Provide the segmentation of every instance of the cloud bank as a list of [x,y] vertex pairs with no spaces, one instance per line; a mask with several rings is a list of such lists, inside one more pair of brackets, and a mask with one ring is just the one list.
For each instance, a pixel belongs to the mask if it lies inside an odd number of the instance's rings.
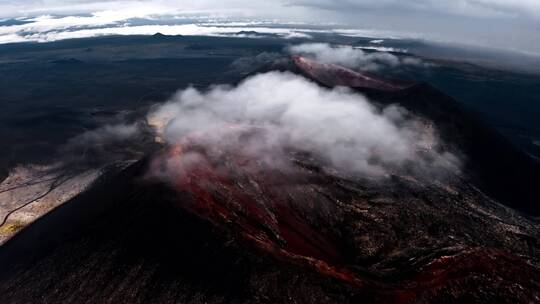
[[[205,92],[190,88],[178,92],[170,101],[151,112],[148,117],[148,121],[164,141],[174,146],[196,143],[205,153],[190,153],[189,164],[211,158],[218,158],[224,155],[236,155],[269,163],[272,167],[288,165],[287,151],[291,150],[311,153],[329,167],[346,173],[374,177],[382,177],[410,166],[423,173],[434,174],[442,168],[456,168],[458,161],[452,154],[438,151],[437,136],[429,125],[412,118],[402,108],[391,106],[381,111],[372,106],[366,98],[345,89],[325,89],[299,76],[286,72],[270,72],[251,77],[235,87],[225,86],[216,86]],[[183,170],[174,165],[175,170]]]
[[287,48],[290,53],[295,54],[312,57],[318,62],[336,64],[363,71],[372,72],[381,70],[387,68],[395,68],[403,65],[408,66],[425,67],[429,65],[417,58],[411,57],[405,57],[401,58],[390,53],[384,52],[366,52],[359,48],[345,45],[337,46],[333,46],[326,43],[303,43],[305,44],[294,45]]
[[317,0],[290,0],[289,3],[293,5],[306,6],[338,11],[347,10],[369,9],[369,10],[393,8],[397,8],[403,10],[432,12],[462,16],[489,17],[512,17],[521,16],[540,17],[540,2],[533,0],[461,0],[457,1],[453,0],[409,0],[405,1],[399,0],[337,0],[333,1]]
[[[255,13],[259,15],[282,13],[289,16],[293,13],[299,14],[297,6],[311,7],[320,9],[341,11],[348,10],[370,10],[392,8],[402,10],[436,12],[460,16],[497,17],[503,16],[516,17],[540,17],[540,2],[533,0],[419,0],[336,0],[332,1],[322,0],[281,0],[273,1],[251,0],[201,0],[197,1],[177,0],[168,1],[154,0],[81,0],[74,1],[63,0],[0,0],[1,15],[10,16],[33,13],[51,12],[56,13],[76,13],[114,8],[129,9],[134,7],[145,8],[138,11],[143,12],[151,12],[158,9],[169,12],[196,12],[217,13],[224,10],[229,15],[233,13],[246,16]],[[283,8],[288,8],[288,11],[283,11]]]
[[[205,0],[195,1],[177,0],[173,1],[153,0],[82,0],[78,1],[56,0],[22,0],[18,1],[0,0],[0,18],[20,18],[13,23],[28,22],[34,23],[3,25],[0,19],[0,43],[32,41],[54,41],[55,34],[45,35],[46,28],[54,25],[53,31],[64,32],[98,27],[107,28],[104,34],[96,30],[64,35],[68,37],[87,37],[91,35],[115,34],[114,28],[136,26],[141,19],[149,21],[145,24],[176,25],[191,23],[223,21],[229,23],[238,21],[249,24],[266,22],[267,27],[277,24],[311,24],[313,29],[323,25],[330,25],[341,33],[376,38],[392,37],[419,38],[437,42],[453,43],[515,51],[531,55],[540,55],[540,43],[538,23],[540,19],[540,2],[535,0],[412,0],[408,1],[386,0],[375,1],[371,0],[281,0],[273,1],[251,0]],[[145,31],[141,28],[122,30],[122,34]],[[39,20],[31,20],[39,16],[46,16]]]
[[[338,28],[347,28],[353,31],[360,29],[365,33],[390,33],[405,37],[415,37],[442,42],[469,44],[475,46],[492,47],[540,55],[540,40],[537,35],[540,16],[540,2],[535,0],[412,0],[408,1],[388,0],[337,0],[333,1],[319,0],[283,0],[273,1],[251,0],[229,0],[223,1],[213,0],[185,1],[141,0],[137,1],[121,0],[82,0],[78,1],[56,0],[33,0],[7,1],[0,1],[0,18],[26,18],[47,15],[64,16],[69,15],[75,23],[83,22],[90,23],[99,22],[120,25],[134,18],[144,18],[156,21],[163,18],[182,19],[202,18],[211,21],[220,20],[231,21],[235,20],[252,21],[270,20],[276,23],[299,22],[333,24]],[[11,32],[0,36],[0,43],[28,41],[25,35]],[[52,41],[49,39],[36,39],[31,41]],[[365,35],[369,37],[380,38],[376,35]],[[0,25],[0,32],[4,29]]]
[[[127,21],[121,16],[111,16],[108,12],[87,17],[82,16],[62,17],[44,16],[28,19],[29,23],[7,26],[0,26],[0,43],[35,42],[48,42],[67,39],[95,37],[110,35],[150,35],[161,33],[166,35],[207,36],[226,36],[250,38],[257,38],[257,35],[241,35],[241,32],[255,32],[262,35],[274,35],[285,39],[296,38],[311,38],[309,29],[276,27],[272,27],[257,23],[248,23],[243,26],[228,26],[227,23],[215,25],[211,23],[205,22],[183,24],[145,24],[139,25]],[[150,22],[150,20],[141,21],[137,22]]]

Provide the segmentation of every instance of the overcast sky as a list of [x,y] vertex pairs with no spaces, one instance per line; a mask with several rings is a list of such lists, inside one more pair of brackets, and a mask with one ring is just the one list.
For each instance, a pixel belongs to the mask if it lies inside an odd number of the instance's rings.
[[360,29],[402,32],[432,40],[450,42],[455,42],[509,49],[540,55],[540,0],[272,0],[178,0],[174,1],[152,0],[129,1],[55,0],[0,0],[0,18],[37,16],[45,14],[59,14],[64,15],[110,11],[104,15],[114,21],[135,17],[194,14],[221,17],[260,19],[278,19],[282,21],[292,21],[329,24],[334,23],[338,26],[352,26]]

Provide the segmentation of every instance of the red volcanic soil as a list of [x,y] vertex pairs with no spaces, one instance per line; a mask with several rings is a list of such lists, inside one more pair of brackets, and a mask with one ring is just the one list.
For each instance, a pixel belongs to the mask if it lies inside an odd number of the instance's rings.
[[[409,303],[419,301],[426,301],[435,303],[449,301],[449,299],[464,299],[468,301],[483,302],[492,297],[520,303],[527,303],[534,299],[538,300],[538,292],[540,285],[538,269],[519,258],[510,254],[497,250],[481,248],[475,248],[454,256],[442,257],[433,261],[402,285],[402,290],[396,291],[393,299],[394,303]],[[492,290],[493,294],[489,294],[489,289],[497,285],[497,291]],[[529,294],[522,294],[522,290],[533,291]]]
[[[311,268],[322,274],[351,285],[383,302],[394,303],[410,303],[424,300],[430,302],[436,299],[444,302],[449,299],[466,299],[471,295],[481,300],[498,297],[518,299],[524,303],[539,295],[539,292],[528,293],[533,290],[540,291],[540,276],[538,269],[517,257],[499,250],[484,248],[465,249],[448,256],[436,257],[415,269],[401,279],[393,282],[373,277],[357,271],[353,254],[355,250],[343,236],[328,227],[335,225],[347,225],[346,221],[333,219],[332,212],[342,213],[331,200],[321,199],[322,192],[341,194],[332,180],[319,170],[312,171],[300,166],[280,170],[244,155],[222,155],[212,158],[205,155],[204,149],[187,144],[170,148],[169,152],[155,159],[152,165],[154,169],[164,166],[167,160],[184,157],[185,153],[196,151],[202,159],[189,165],[189,170],[179,167],[176,175],[171,175],[173,187],[185,197],[191,197],[182,204],[189,211],[223,229],[230,228],[246,242],[280,260]],[[488,286],[497,285],[497,291],[493,293],[482,289],[482,283]],[[318,193],[319,188],[327,189]]]
[[[276,166],[244,155],[209,153],[193,142],[170,148],[161,154],[116,173],[112,172],[86,192],[63,205],[25,229],[0,248],[0,292],[3,303],[216,303],[419,303],[536,303],[540,296],[540,273],[534,265],[538,245],[534,228],[514,214],[509,215],[472,188],[464,185],[458,194],[450,194],[443,189],[397,177],[384,182],[338,177],[327,173],[308,155],[292,152],[286,156],[290,161],[290,166]],[[148,171],[159,171],[164,167],[168,167],[168,185],[148,179]],[[176,160],[184,160],[196,152],[199,156],[172,168]],[[502,223],[511,228],[519,234],[500,229]],[[453,183],[444,187],[459,187]]]
[[[300,184],[308,184],[309,174],[298,172],[290,172],[292,176],[271,168],[261,168],[257,161],[246,156],[234,156],[228,155],[218,159],[209,159],[198,149],[199,156],[204,158],[186,168],[178,167],[178,176],[170,176],[175,189],[191,197],[188,203],[184,205],[187,209],[217,225],[233,225],[236,231],[259,248],[269,252],[281,259],[285,259],[312,266],[322,273],[356,284],[360,284],[360,280],[342,266],[347,262],[341,248],[333,238],[311,225],[303,216],[310,210],[305,208],[303,200],[310,197],[291,198],[288,193],[281,191],[283,183]],[[165,166],[162,162],[175,158],[182,158],[185,152],[191,152],[189,145],[183,146],[176,145],[161,157],[156,158],[152,166],[155,168]]]
[[347,87],[371,89],[383,91],[397,91],[405,88],[408,86],[387,80],[383,80],[375,76],[364,73],[357,72],[347,68],[338,65],[321,63],[305,57],[299,56],[291,56],[294,63],[307,77],[315,80],[327,86],[343,86]]

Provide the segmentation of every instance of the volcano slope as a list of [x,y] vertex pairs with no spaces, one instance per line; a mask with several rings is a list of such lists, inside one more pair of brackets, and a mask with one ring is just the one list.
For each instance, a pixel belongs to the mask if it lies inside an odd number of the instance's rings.
[[493,198],[511,207],[536,216],[540,215],[540,163],[514,146],[506,139],[474,114],[463,108],[459,103],[427,83],[412,83],[383,80],[331,64],[322,64],[310,59],[294,55],[291,60],[285,60],[271,65],[266,69],[292,70],[327,87],[343,86],[352,88],[364,94],[381,106],[396,104],[416,116],[421,117],[433,124],[445,147],[442,148],[457,154],[461,154],[466,161],[463,176]]
[[[465,173],[425,176],[403,169],[384,179],[360,177],[333,170],[306,151],[287,150],[285,156],[291,165],[285,168],[273,166],[247,155],[229,153],[210,153],[193,138],[180,146],[171,146],[123,170],[111,170],[100,178],[92,187],[26,228],[0,248],[0,291],[3,303],[232,303],[347,303],[370,302],[395,303],[534,303],[540,300],[540,227],[534,220],[499,203],[480,189],[486,185],[475,182],[483,174],[483,163],[467,168]],[[453,121],[466,129],[450,138],[449,145],[465,144],[463,152],[468,157],[470,142],[478,133],[457,117],[446,118],[448,98],[439,98],[428,105],[421,103],[432,99],[403,98],[419,87],[396,88],[390,83],[385,89],[356,86],[381,102],[401,100],[414,113],[412,100],[419,103],[417,113],[441,113],[441,122]],[[194,151],[203,159],[181,172],[170,172],[167,184],[147,173],[168,165],[167,160],[184,158]],[[259,134],[259,129],[243,129],[246,140]],[[293,60],[293,64],[307,73],[305,67]],[[335,72],[328,66],[321,71]]]

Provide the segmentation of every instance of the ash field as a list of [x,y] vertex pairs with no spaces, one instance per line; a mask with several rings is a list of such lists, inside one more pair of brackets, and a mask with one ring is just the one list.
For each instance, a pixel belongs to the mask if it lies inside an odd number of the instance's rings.
[[226,37],[152,35],[87,38],[41,43],[17,43],[0,45],[0,134],[3,144],[0,154],[0,291],[3,303],[460,303],[540,303],[540,123],[540,73],[501,66],[497,53],[486,59],[473,50],[452,49],[413,40],[361,38],[335,34],[311,34],[310,39],[239,31]]

